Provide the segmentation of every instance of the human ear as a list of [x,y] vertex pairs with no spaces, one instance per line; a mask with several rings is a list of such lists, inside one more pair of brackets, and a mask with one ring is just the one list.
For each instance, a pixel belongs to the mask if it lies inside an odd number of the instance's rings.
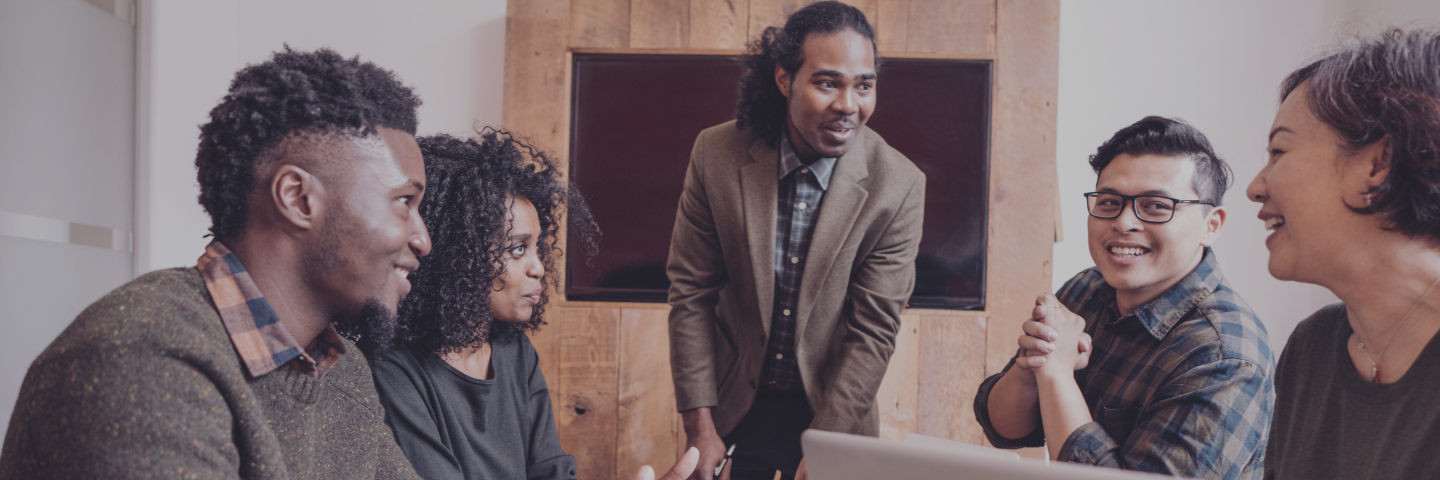
[[1212,246],[1218,238],[1225,222],[1227,216],[1227,212],[1225,208],[1221,206],[1216,206],[1207,214],[1204,222],[1205,226],[1205,231],[1201,239],[1200,244],[1205,247]]
[[784,97],[790,98],[791,94],[791,80],[790,76],[781,66],[777,65],[775,69],[775,79],[777,86]]
[[316,176],[298,166],[287,164],[279,167],[271,178],[269,196],[279,216],[295,227],[308,230],[315,226],[318,218],[323,215],[323,200],[325,196],[325,190]]

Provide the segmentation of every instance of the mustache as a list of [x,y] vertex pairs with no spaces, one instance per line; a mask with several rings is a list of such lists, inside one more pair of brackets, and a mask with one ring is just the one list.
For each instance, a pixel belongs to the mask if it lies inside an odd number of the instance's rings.
[[819,125],[823,128],[837,128],[852,129],[856,128],[856,123],[848,117],[841,117],[834,119],[828,120]]

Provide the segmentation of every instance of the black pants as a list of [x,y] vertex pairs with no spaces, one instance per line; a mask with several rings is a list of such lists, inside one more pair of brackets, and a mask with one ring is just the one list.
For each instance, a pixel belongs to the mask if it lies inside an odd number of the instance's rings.
[[814,417],[803,391],[779,392],[762,388],[750,410],[731,433],[722,439],[726,445],[736,445],[730,467],[732,480],[772,480],[777,470],[781,471],[783,480],[793,480],[798,465],[803,456],[800,443],[800,434],[808,428]]

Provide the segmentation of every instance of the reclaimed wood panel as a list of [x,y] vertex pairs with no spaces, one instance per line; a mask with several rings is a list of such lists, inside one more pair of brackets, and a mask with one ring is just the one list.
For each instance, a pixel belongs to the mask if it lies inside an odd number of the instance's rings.
[[997,59],[995,67],[995,99],[992,111],[992,155],[990,184],[989,243],[986,311],[991,320],[987,326],[987,375],[1000,371],[1012,355],[1022,322],[1029,317],[1036,296],[1051,289],[1051,269],[1054,216],[1051,209],[1056,209],[1055,143],[1058,72],[1059,7],[1057,0],[999,0],[997,19]]
[[668,311],[655,309],[622,309],[619,330],[619,378],[616,447],[616,470],[613,478],[629,478],[643,465],[650,465],[662,473],[677,461],[676,431],[683,430],[677,421],[676,402],[669,362]]
[[914,311],[908,311],[901,315],[901,327],[896,338],[895,349],[888,364],[885,376],[877,392],[876,403],[880,417],[880,437],[885,439],[902,440],[905,434],[917,431],[917,420],[918,390],[920,363],[919,324],[922,316]]
[[556,405],[556,423],[561,446],[568,453],[576,457],[578,475],[588,478],[602,478],[616,471],[617,412],[619,375],[619,343],[620,309],[556,308],[561,326],[560,351],[561,402]]
[[570,30],[569,47],[629,47],[631,17],[630,13],[631,5],[630,0],[572,0],[570,6]]
[[748,35],[749,17],[749,2],[745,0],[690,0],[688,24],[688,47],[699,49],[743,49],[750,39]]
[[690,0],[633,0],[630,9],[630,46],[637,48],[684,48],[688,46],[690,21]]
[[505,60],[504,110],[502,124],[504,128],[530,140],[543,149],[554,153],[561,159],[567,159],[569,119],[568,111],[569,61],[567,53],[569,35],[556,32],[569,32],[569,17],[571,6],[570,0],[532,0],[509,2],[507,8],[507,36]]
[[920,360],[917,415],[917,433],[980,445],[985,436],[973,413],[973,401],[979,385],[985,378],[987,317],[956,314],[942,315],[927,314],[921,317],[919,328]]
[[561,327],[558,320],[563,316],[557,314],[559,309],[551,307],[546,315],[548,325],[543,326],[530,336],[530,341],[536,350],[540,360],[539,365],[547,383],[552,409],[562,404],[563,378],[560,373]]
[[908,34],[906,38],[906,51],[917,52],[949,53],[962,56],[987,57],[995,52],[995,37],[996,7],[995,0],[909,0]]
[[877,48],[883,54],[890,52],[906,52],[906,44],[909,30],[908,25],[910,5],[910,0],[877,0],[877,15],[871,19],[872,26],[875,30]]
[[[816,1],[817,0],[751,0],[749,7],[750,12],[749,21],[749,38],[753,40],[759,37],[767,27],[773,26],[782,27],[790,15],[796,11]],[[878,0],[839,0],[845,3],[855,7],[862,11],[873,26],[878,10]]]

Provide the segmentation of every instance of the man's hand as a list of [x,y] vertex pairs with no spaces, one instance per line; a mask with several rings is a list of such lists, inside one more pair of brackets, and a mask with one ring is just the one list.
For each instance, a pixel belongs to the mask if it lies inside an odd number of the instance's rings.
[[[687,447],[698,452],[698,462],[694,467],[694,471],[688,475],[691,480],[712,480],[715,468],[724,457],[726,452],[726,447],[714,427],[709,407],[701,407],[682,412],[682,418],[687,437]],[[727,465],[726,469],[721,472],[720,480],[729,480],[730,470]]]
[[1086,367],[1091,349],[1091,338],[1085,331],[1085,320],[1066,309],[1052,293],[1045,293],[1038,298],[1032,319],[1021,326],[1025,334],[1019,341],[1024,356],[1017,358],[1016,365],[1024,364],[1034,374],[1049,372],[1054,374],[1069,375]]
[[797,467],[797,471],[795,476],[795,480],[808,480],[808,475],[806,466],[806,462],[804,456]]
[[[697,449],[692,447],[688,449],[676,464],[659,480],[684,480],[694,471],[699,458],[699,453]],[[655,480],[654,471],[649,465],[643,465],[635,476],[635,480]]]

